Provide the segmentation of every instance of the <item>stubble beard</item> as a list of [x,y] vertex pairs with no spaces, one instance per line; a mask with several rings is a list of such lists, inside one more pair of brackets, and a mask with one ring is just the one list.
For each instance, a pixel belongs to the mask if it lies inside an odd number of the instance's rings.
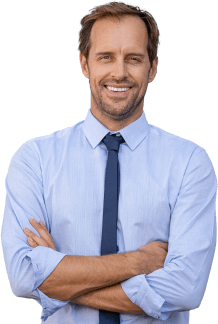
[[[125,101],[116,97],[112,99],[114,101],[114,105],[109,103],[104,100],[103,96],[99,88],[97,88],[95,93],[92,89],[91,84],[90,85],[91,94],[95,102],[96,106],[100,113],[106,116],[111,118],[111,119],[119,121],[127,118],[135,112],[143,100],[145,95],[145,94],[138,98],[138,100],[137,101],[138,93],[134,94],[130,99],[124,106],[122,102]],[[146,94],[147,86],[146,88],[145,92]],[[106,91],[103,89],[102,87],[102,91]]]

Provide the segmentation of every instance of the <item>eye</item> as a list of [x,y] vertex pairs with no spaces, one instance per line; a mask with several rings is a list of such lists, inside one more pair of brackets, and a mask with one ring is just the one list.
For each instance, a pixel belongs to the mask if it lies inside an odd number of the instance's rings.
[[[141,62],[139,61],[141,60],[135,57],[131,57],[130,60]],[[102,59],[106,59],[111,57],[107,55],[106,55],[102,57],[100,58]]]
[[139,62],[140,60],[134,57],[132,57],[130,58]]

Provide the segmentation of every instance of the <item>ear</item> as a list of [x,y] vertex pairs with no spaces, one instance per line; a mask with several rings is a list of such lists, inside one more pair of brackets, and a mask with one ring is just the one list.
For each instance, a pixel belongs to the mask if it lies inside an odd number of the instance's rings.
[[152,82],[153,81],[155,77],[157,72],[158,59],[157,55],[156,57],[153,61],[153,64],[151,68],[149,73],[149,77],[148,82]]
[[85,77],[87,77],[89,80],[89,71],[87,62],[85,57],[80,51],[80,63],[82,71]]

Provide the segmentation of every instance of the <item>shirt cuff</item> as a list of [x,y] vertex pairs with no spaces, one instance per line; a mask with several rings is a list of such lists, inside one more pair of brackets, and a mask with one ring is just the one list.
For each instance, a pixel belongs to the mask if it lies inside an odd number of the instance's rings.
[[122,282],[121,283],[122,288],[127,296],[131,301],[142,309],[147,315],[152,317],[156,319],[166,320],[170,316],[171,312],[163,312],[163,308],[165,300],[150,287],[148,283],[144,274],[140,274]]
[[41,318],[43,322],[50,316],[58,310],[67,304],[71,300],[65,301],[61,301],[54,299],[50,298],[43,293],[38,288],[46,278],[50,275],[60,262],[66,254],[61,253],[54,250],[48,247],[38,246],[26,255],[27,260],[31,261],[34,269],[35,276],[35,280],[33,288],[33,292],[36,289],[39,294],[41,302],[41,305],[43,309]]
[[53,314],[61,308],[68,304],[68,302],[71,300],[65,301],[61,301],[47,297],[43,292],[38,289],[36,290],[38,291],[41,301],[42,311],[41,318],[42,322],[45,322],[49,316],[53,315]]

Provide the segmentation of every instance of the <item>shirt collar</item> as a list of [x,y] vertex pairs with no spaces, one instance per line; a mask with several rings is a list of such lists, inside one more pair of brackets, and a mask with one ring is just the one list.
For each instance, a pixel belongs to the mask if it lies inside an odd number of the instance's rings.
[[[123,137],[126,143],[130,148],[132,150],[134,150],[147,135],[149,131],[149,125],[146,119],[145,114],[143,109],[142,115],[135,121],[118,131]],[[94,149],[98,145],[107,134],[111,131],[108,129],[96,119],[92,113],[90,108],[88,111],[86,118],[82,126],[84,131],[85,135]]]

